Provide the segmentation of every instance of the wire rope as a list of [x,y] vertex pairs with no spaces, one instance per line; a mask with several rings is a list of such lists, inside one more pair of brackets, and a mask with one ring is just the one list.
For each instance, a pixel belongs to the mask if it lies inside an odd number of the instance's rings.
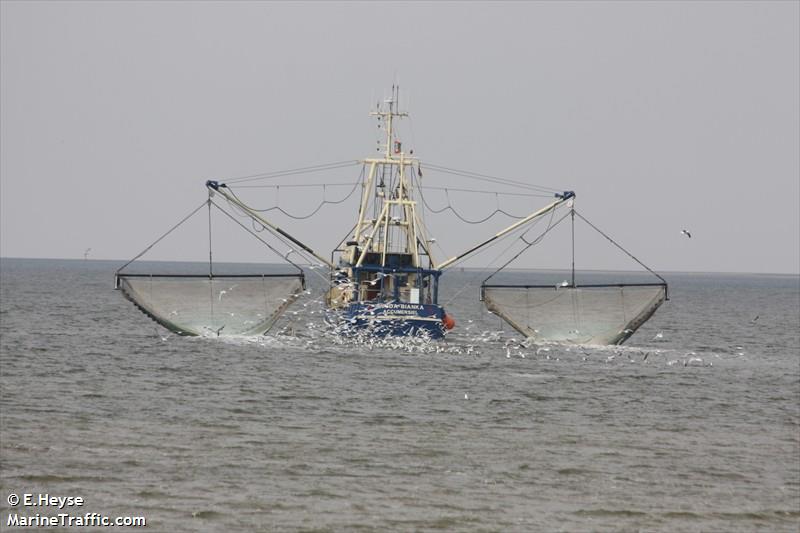
[[211,200],[210,204],[213,204],[217,209],[228,217],[250,234],[261,242],[277,255],[302,272],[302,268],[288,258],[288,254],[283,255],[276,249],[258,235],[252,230],[248,228],[233,216],[215,202]]
[[[232,211],[236,212],[239,217],[250,219],[253,226],[253,230],[258,233],[265,231],[267,231],[271,234],[283,244],[289,248],[290,250],[284,257],[288,256],[288,253],[295,252],[306,260],[309,265],[318,264],[307,254],[301,249],[297,249],[293,248],[294,244],[290,242],[282,235],[277,233],[260,222],[252,215],[245,211],[237,205],[231,202],[230,199],[226,198],[227,205]],[[259,231],[255,226],[257,223],[261,228]]]
[[471,189],[448,187],[437,187],[427,186],[423,187],[420,185],[418,189],[432,190],[449,191],[457,192],[476,193],[488,194],[504,196],[525,197],[536,197],[549,198],[553,195],[547,194],[523,193],[487,190]]
[[125,268],[145,254],[157,244],[194,215],[207,204],[209,200],[204,200],[201,204],[182,219],[165,233],[148,246],[141,252],[118,269],[117,268],[116,274],[118,274]]
[[[212,200],[213,205],[231,219],[256,238],[285,261],[289,263],[303,273],[305,272],[302,267],[288,258],[291,253],[294,252],[304,258],[308,263],[311,266],[315,264],[307,254],[302,250],[297,250],[291,247],[290,251],[283,255],[259,236],[248,228],[224,209],[214,202]],[[310,270],[323,279],[326,283],[330,284],[330,279],[311,267]],[[285,240],[271,232],[270,233],[274,235],[284,244],[288,246],[290,245]]]
[[545,235],[563,221],[566,217],[570,215],[570,211],[563,215],[554,223],[551,222],[554,217],[555,209],[551,211],[551,217],[547,227],[540,235],[536,237],[533,241],[529,242],[521,235],[520,238],[526,245],[524,248],[505,263],[493,272],[487,278],[483,280],[483,284],[484,284],[500,271],[507,267],[511,263],[514,261],[530,248],[535,245],[538,244]]
[[[537,218],[527,227],[523,226],[502,237],[498,240],[488,245],[485,249],[477,253],[479,254],[493,247],[515,235],[517,239],[521,240],[527,244],[524,236],[535,228],[536,226],[543,218]],[[446,304],[449,304],[479,277],[485,274],[485,269],[483,269],[473,276],[450,298]],[[486,268],[490,268],[516,244],[516,239],[515,239],[504,249],[488,264]],[[467,259],[463,258],[450,266],[454,266]],[[549,224],[552,220],[555,210],[552,210]]]
[[252,181],[274,179],[280,177],[299,174],[317,172],[355,166],[361,163],[359,160],[347,160],[343,161],[330,163],[277,171],[262,173],[227,179],[225,183],[239,183]]
[[533,185],[516,180],[468,171],[461,170],[431,163],[426,163],[426,168],[448,174],[464,177],[471,179],[512,186],[541,192],[554,193],[560,192],[560,190],[549,187]]
[[650,268],[615,241],[605,233],[585,218],[579,212],[575,211],[575,214],[591,227],[593,229],[599,233],[615,246],[648,271],[666,284],[668,283],[664,278]]
[[[325,193],[326,187],[323,183],[323,199],[309,214],[303,215],[295,215],[285,210],[278,205],[264,209],[258,209],[251,207],[248,208],[255,212],[264,213],[277,210],[288,217],[297,220],[304,220],[310,218],[320,211],[325,205],[338,205],[348,200],[354,193],[360,184],[360,182],[351,183],[352,188],[346,196],[338,200],[329,200],[325,199]],[[235,192],[231,186],[226,187],[236,199],[241,202],[244,203]],[[281,187],[276,187],[277,191],[279,191]]]
[[433,209],[427,202],[424,195],[421,190],[419,192],[424,206],[430,211],[435,214],[439,214],[449,210],[460,220],[465,223],[475,225],[483,223],[494,217],[496,214],[502,214],[510,218],[518,220],[524,218],[528,215],[521,216],[517,216],[498,208],[483,219],[475,220],[471,220],[466,218],[453,207],[449,195],[448,189],[446,187],[444,190],[448,205],[441,209]]
[[237,189],[252,188],[260,188],[264,189],[269,188],[300,188],[323,187],[340,187],[351,186],[359,184],[362,182],[358,182],[325,183],[298,184],[294,183],[287,183],[264,185],[237,185]]

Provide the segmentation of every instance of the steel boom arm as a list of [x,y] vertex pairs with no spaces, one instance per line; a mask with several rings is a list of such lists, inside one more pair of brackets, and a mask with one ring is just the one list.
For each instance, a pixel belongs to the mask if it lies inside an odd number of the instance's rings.
[[494,236],[483,242],[458,255],[444,261],[436,267],[442,270],[498,239],[544,214],[549,212],[570,199],[575,197],[574,191],[567,191],[562,194],[556,194],[557,200],[521,220],[502,230]]
[[223,183],[211,180],[206,182],[207,187],[220,194],[245,212],[249,216],[269,230],[290,241],[309,254],[329,267],[334,269],[334,265],[327,259],[319,255],[309,247],[274,224],[265,219],[256,212],[235,197],[224,190],[227,186]]

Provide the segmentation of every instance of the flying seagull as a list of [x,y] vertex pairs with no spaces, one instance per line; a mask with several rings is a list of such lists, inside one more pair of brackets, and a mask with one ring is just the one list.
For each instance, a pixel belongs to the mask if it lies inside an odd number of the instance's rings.
[[684,229],[682,231],[681,229],[681,234],[682,234],[688,237],[689,238],[691,238],[691,234],[688,230]]
[[369,282],[372,286],[376,285],[377,282],[382,279],[388,277],[393,277],[394,275],[395,274],[381,272],[377,272],[376,274],[376,278]]
[[223,295],[227,294],[228,293],[238,286],[238,284],[236,284],[226,289],[220,290],[218,299],[221,301]]

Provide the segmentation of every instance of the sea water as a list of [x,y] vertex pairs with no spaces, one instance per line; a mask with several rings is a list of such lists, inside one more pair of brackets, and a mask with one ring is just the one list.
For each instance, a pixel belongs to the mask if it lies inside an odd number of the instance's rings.
[[116,262],[3,259],[0,263],[0,529],[8,530],[9,516],[55,515],[58,507],[9,505],[10,495],[83,498],[83,505],[65,513],[145,517],[149,531],[777,531],[800,529],[800,278],[791,275],[669,274],[670,300],[622,347],[572,347],[528,344],[477,301],[481,273],[452,271],[444,275],[441,299],[458,324],[445,342],[348,340],[326,335],[318,289],[297,302],[269,337],[193,338],[173,336],[140,313],[112,287]]

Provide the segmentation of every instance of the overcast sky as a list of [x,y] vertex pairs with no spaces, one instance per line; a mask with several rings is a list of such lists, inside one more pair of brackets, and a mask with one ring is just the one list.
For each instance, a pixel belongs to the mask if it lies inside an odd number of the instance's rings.
[[[404,141],[423,161],[557,188],[576,190],[579,210],[653,268],[664,271],[800,272],[800,2],[317,2],[1,2],[0,256],[80,258],[88,247],[93,259],[130,259],[206,197],[205,181],[371,156],[375,151],[376,127],[367,112],[395,81],[413,118],[404,128]],[[348,201],[341,208],[325,207],[313,222],[279,223],[326,254],[354,223],[355,203]],[[449,256],[513,221],[498,216],[484,226],[465,226],[453,218],[431,217],[432,232]],[[613,249],[580,233],[578,267],[628,269],[636,266]],[[265,257],[256,243],[231,227],[232,235],[215,229],[221,259],[249,261]],[[449,200],[477,220],[494,210],[498,202],[493,196],[462,194]],[[206,246],[201,234],[152,253],[152,259],[185,259]],[[282,191],[281,206],[300,215],[321,201],[323,191],[309,187],[301,198]],[[517,266],[559,267],[565,264],[544,248]],[[544,205],[544,198],[516,198],[505,208],[516,214]],[[274,191],[253,189],[248,196],[258,208],[275,205]],[[355,182],[358,168],[317,178]],[[447,198],[432,191],[428,199],[433,207],[446,205]],[[446,186],[481,187],[480,183],[448,179]],[[325,198],[336,199],[347,191],[326,188]],[[425,173],[425,185],[436,186],[437,174]]]

